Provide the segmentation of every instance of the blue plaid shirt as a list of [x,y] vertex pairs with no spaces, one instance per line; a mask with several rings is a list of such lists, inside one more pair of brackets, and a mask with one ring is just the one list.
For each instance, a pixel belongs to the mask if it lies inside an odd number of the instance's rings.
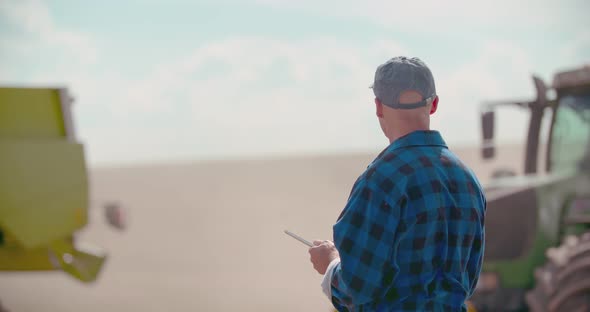
[[416,131],[396,140],[373,161],[355,183],[347,204],[333,228],[334,242],[339,253],[341,262],[334,268],[331,282],[332,302],[339,311],[462,311],[466,310],[464,302],[474,291],[482,263],[484,244],[484,220],[486,201],[481,187],[475,175],[447,147],[440,134],[435,131]]

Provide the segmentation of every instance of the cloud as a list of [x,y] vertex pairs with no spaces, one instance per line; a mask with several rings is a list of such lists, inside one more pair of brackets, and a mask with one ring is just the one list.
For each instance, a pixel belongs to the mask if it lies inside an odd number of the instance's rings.
[[[7,62],[11,61],[8,57],[16,56],[27,58],[29,63],[53,62],[61,64],[74,62],[84,65],[94,64],[97,60],[97,49],[93,40],[89,35],[59,27],[53,19],[48,8],[43,1],[33,0],[6,0],[0,2],[0,18],[8,28],[0,38],[0,64],[7,68]],[[56,59],[56,54],[62,57]],[[46,64],[40,64],[44,66],[51,66]]]
[[[481,135],[479,115],[481,105],[483,101],[504,100],[525,100],[534,98],[534,91],[531,76],[533,65],[524,49],[513,43],[499,40],[491,40],[482,46],[480,53],[475,58],[468,60],[456,69],[448,73],[443,73],[444,77],[440,81],[438,91],[441,98],[441,103],[438,115],[433,118],[433,125],[444,130],[449,138],[459,138],[466,143],[478,142]],[[523,141],[527,122],[526,111],[513,107],[499,110],[497,138],[502,141]]]
[[405,48],[390,42],[377,41],[366,47],[327,38],[297,41],[284,41],[258,37],[238,37],[202,45],[181,58],[155,66],[151,72],[142,79],[125,83],[110,90],[115,96],[107,104],[114,122],[112,129],[123,133],[115,133],[97,128],[86,133],[89,140],[105,144],[90,151],[106,148],[108,137],[133,141],[135,156],[124,150],[114,158],[129,160],[134,157],[161,159],[167,157],[188,158],[194,155],[208,156],[256,154],[278,152],[287,153],[291,152],[300,153],[341,149],[346,147],[367,148],[382,140],[372,113],[372,95],[369,86],[375,66],[389,56],[406,52]]
[[[141,80],[129,82],[109,104],[118,120],[125,120],[133,130],[126,133],[134,141],[136,154],[159,159],[169,156],[188,158],[192,155],[204,156],[259,154],[276,152],[291,153],[353,149],[367,150],[381,147],[386,143],[378,127],[373,113],[372,94],[368,88],[376,66],[392,55],[412,53],[406,47],[390,42],[376,41],[362,46],[328,38],[294,41],[284,41],[258,37],[238,37],[208,43],[180,58],[154,67],[153,71]],[[528,98],[534,95],[530,80],[531,64],[523,48],[512,43],[498,40],[486,43],[475,58],[468,60],[458,68],[437,73],[438,91],[441,98],[440,111],[433,117],[433,127],[442,130],[451,143],[468,144],[479,142],[479,104],[484,100],[511,98]],[[524,133],[526,125],[526,114],[507,110],[507,114],[499,114],[499,140],[514,139],[514,133]],[[104,133],[95,136],[125,138],[124,125],[113,127],[124,134]],[[122,154],[114,158],[130,157]],[[150,124],[146,120],[156,121]]]
[[578,66],[581,64],[590,64],[590,53],[587,51],[590,51],[590,31],[586,30],[579,34],[572,40],[564,46],[561,50],[561,58],[568,61],[570,67]]
[[[352,44],[327,38],[290,42],[259,37],[238,37],[206,44],[178,60],[157,66],[150,75],[140,81],[132,84],[127,95],[129,108],[151,110],[167,106],[165,98],[171,94],[170,90],[190,91],[192,97],[215,95],[211,100],[220,102],[223,97],[239,94],[239,98],[259,92],[269,94],[287,88],[295,93],[311,88],[316,92],[324,92],[338,88],[338,81],[345,79],[347,83],[352,79],[361,86],[368,86],[371,81],[371,72],[376,64],[370,64],[377,59],[382,60],[387,56],[404,53],[406,49],[393,43],[375,42],[372,47],[361,48]],[[237,102],[240,98],[236,99],[227,102]],[[149,89],[149,97],[145,94]],[[328,79],[333,83],[327,84]]]
[[[71,82],[70,87],[79,100],[75,108],[81,138],[87,145],[89,159],[93,164],[239,155],[257,155],[269,153],[302,153],[345,150],[373,150],[386,144],[374,117],[371,91],[368,87],[372,80],[375,67],[392,55],[412,54],[408,48],[392,41],[374,41],[361,45],[329,38],[288,41],[259,37],[237,37],[205,43],[182,57],[157,64],[141,79],[132,79],[112,73],[102,75],[75,69],[62,74],[62,80]],[[528,72],[530,66],[523,49],[508,42],[494,41],[484,46],[477,57],[452,70],[437,72],[438,91],[442,99],[440,109],[432,124],[442,131],[449,140],[475,143],[479,140],[478,105],[481,100],[530,89]],[[39,81],[51,81],[51,72],[38,77]]]

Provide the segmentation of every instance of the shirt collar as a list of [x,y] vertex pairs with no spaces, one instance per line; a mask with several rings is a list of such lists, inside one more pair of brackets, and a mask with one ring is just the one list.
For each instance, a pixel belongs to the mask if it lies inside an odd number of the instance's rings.
[[427,131],[415,131],[408,134],[399,138],[392,143],[387,149],[391,151],[401,148],[416,146],[439,146],[443,147],[448,148],[440,133],[437,131],[433,131],[429,130]]

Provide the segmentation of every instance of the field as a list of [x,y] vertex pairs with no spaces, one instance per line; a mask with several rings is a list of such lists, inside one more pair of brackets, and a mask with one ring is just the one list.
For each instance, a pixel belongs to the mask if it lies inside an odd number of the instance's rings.
[[[109,259],[97,282],[85,286],[61,273],[0,273],[0,299],[11,312],[153,311],[330,311],[330,302],[323,296],[319,284],[322,278],[312,269],[305,246],[283,234],[283,229],[289,229],[309,239],[331,237],[331,227],[345,203],[353,182],[373,158],[373,154],[298,157],[264,160],[233,160],[167,164],[118,168],[95,168],[90,170],[92,200],[91,223],[78,237],[82,241],[95,243],[109,251]],[[518,169],[522,166],[522,150],[507,145],[501,149],[498,159],[493,163],[481,162],[477,148],[461,148],[453,149],[478,175],[483,182],[487,181],[494,167]],[[107,200],[116,200],[126,209],[129,216],[129,229],[123,232],[112,230],[104,222],[102,206]]]

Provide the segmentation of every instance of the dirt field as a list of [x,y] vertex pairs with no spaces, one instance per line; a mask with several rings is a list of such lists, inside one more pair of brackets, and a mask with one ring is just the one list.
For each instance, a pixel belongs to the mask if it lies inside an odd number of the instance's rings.
[[[123,168],[105,168],[91,170],[91,186],[93,201],[91,225],[80,234],[80,240],[94,243],[108,250],[110,257],[98,281],[90,285],[83,285],[61,273],[0,274],[0,300],[12,312],[155,311],[330,311],[330,302],[322,295],[319,284],[322,278],[311,268],[306,247],[282,233],[283,229],[289,229],[310,239],[331,237],[331,227],[343,206],[354,181],[375,155],[342,155],[335,156],[288,158],[283,159],[205,162]],[[494,164],[480,162],[478,149],[460,148],[455,150],[478,174],[485,182],[495,166],[518,168],[522,166],[521,150],[505,147]],[[117,200],[129,211],[130,227],[125,233],[112,230],[104,223],[99,203],[105,200]]]

